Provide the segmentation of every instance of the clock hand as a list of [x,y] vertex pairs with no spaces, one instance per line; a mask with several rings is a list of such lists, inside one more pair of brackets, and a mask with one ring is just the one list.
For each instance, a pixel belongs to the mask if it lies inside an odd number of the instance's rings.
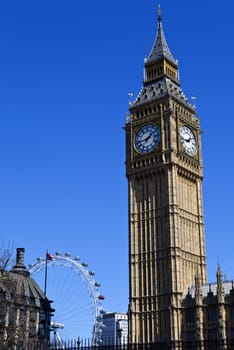
[[144,138],[139,140],[138,140],[137,144],[139,144],[147,142],[149,138],[150,138],[152,134],[148,135]]
[[191,138],[189,138],[191,137],[187,138],[184,136],[182,136],[182,139],[186,142],[191,142]]
[[152,134],[153,133],[150,134],[145,138],[140,141],[142,142],[146,142],[151,138]]
[[186,134],[182,135],[182,137],[185,141],[190,140],[190,136],[189,135],[185,133]]

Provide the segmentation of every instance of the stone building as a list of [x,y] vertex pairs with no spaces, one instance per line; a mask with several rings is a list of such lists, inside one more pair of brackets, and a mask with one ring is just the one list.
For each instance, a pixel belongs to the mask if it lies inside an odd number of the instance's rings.
[[34,348],[46,349],[49,338],[49,327],[51,314],[53,310],[51,307],[51,301],[49,301],[36,283],[31,277],[24,264],[24,248],[17,248],[16,265],[12,268],[10,272],[0,270],[0,349],[22,349],[27,350],[33,344],[35,344]]
[[207,276],[202,191],[203,169],[200,120],[196,114],[196,107],[186,97],[181,86],[177,59],[173,57],[166,40],[163,28],[161,12],[159,6],[157,31],[153,47],[144,63],[144,76],[143,85],[136,99],[130,103],[126,124],[126,175],[128,180],[129,242],[129,281],[130,285],[129,306],[129,342],[134,343],[167,343],[180,344],[184,341],[205,341],[212,339],[229,341],[233,335],[234,328],[233,285],[222,281],[220,268],[218,269],[216,285],[207,285]]
[[196,276],[194,285],[189,289],[187,294],[182,303],[183,311],[183,320],[182,337],[185,342],[194,342],[203,343],[206,348],[214,349],[216,345],[221,345],[222,348],[229,349],[234,348],[234,283],[223,279],[220,267],[218,265],[217,276],[217,282],[203,285],[201,285],[199,276]]

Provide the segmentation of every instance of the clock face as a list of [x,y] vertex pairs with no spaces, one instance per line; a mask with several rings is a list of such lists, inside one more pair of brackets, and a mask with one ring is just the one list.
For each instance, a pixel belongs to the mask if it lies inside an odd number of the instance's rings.
[[158,144],[160,140],[160,130],[158,126],[154,124],[147,124],[140,128],[136,134],[135,139],[135,147],[138,152],[142,154],[145,154],[150,152],[154,149],[155,149]]
[[196,154],[197,150],[197,146],[195,137],[193,133],[190,128],[184,125],[180,129],[180,140],[183,148],[188,155],[193,156]]

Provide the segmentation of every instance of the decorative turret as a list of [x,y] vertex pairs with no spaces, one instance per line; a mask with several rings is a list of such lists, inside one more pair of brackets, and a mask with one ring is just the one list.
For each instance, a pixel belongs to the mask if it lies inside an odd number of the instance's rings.
[[218,266],[218,267],[216,275],[217,279],[217,295],[218,303],[223,303],[224,301],[224,294],[225,296],[223,285],[223,277],[220,267],[219,263]]
[[195,277],[195,297],[196,305],[202,305],[202,297],[201,280],[200,275],[197,273]]
[[225,309],[224,304],[225,300],[225,295],[223,283],[223,276],[220,267],[219,263],[216,275],[217,277],[217,292],[218,312],[218,329],[219,337],[220,341],[224,339],[225,337],[226,330],[225,329]]
[[203,340],[203,314],[202,310],[203,306],[203,298],[201,282],[201,278],[199,273],[197,273],[195,277],[195,303],[196,307],[195,312],[196,318],[195,316],[196,328],[196,333],[195,338],[198,342]]

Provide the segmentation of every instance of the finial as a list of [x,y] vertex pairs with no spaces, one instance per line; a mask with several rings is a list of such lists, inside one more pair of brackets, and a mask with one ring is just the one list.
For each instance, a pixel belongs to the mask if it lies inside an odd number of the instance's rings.
[[25,249],[23,248],[17,248],[16,263],[17,266],[24,266],[24,255]]
[[17,248],[16,259],[16,265],[12,268],[11,272],[19,274],[24,276],[27,277],[29,276],[29,272],[27,271],[25,266],[24,263],[24,257],[25,249],[23,248]]
[[157,10],[158,18],[158,22],[161,22],[162,20],[162,18],[161,7],[159,3],[158,8],[158,12]]

